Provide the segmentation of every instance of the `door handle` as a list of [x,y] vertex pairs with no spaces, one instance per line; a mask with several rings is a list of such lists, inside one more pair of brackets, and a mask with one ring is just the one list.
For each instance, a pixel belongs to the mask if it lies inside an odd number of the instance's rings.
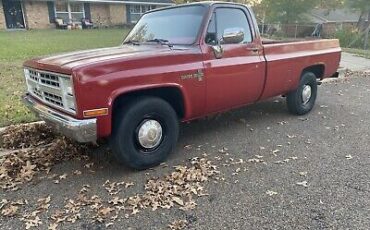
[[248,47],[246,48],[248,51],[257,52],[261,49],[260,48],[256,47]]

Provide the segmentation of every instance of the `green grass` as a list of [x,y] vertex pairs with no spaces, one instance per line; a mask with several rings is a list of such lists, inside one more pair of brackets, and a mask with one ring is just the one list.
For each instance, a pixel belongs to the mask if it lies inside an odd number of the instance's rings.
[[128,31],[124,29],[104,29],[102,30],[80,30],[76,31],[56,30],[15,31],[0,31],[0,127],[12,124],[33,121],[37,119],[23,105],[20,100],[21,95],[25,93],[26,88],[23,75],[22,63],[26,60],[33,57],[54,54],[63,52],[111,46],[119,45]]
[[370,50],[352,49],[354,48],[343,48],[343,51],[354,54],[357,56],[358,56],[370,59]]

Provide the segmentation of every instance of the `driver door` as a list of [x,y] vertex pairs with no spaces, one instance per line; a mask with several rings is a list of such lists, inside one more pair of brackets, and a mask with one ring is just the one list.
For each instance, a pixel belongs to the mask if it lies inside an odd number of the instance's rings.
[[[203,47],[205,52],[204,68],[207,87],[206,100],[206,107],[207,113],[217,112],[246,104],[255,102],[260,96],[263,90],[265,74],[265,62],[262,55],[260,42],[255,40],[252,31],[252,27],[248,18],[249,11],[243,7],[217,7],[214,11],[213,15],[210,20],[205,38],[206,45]],[[237,29],[244,32],[244,37],[242,41],[226,42],[223,38],[225,32]],[[221,56],[216,55],[215,48],[223,49]]]

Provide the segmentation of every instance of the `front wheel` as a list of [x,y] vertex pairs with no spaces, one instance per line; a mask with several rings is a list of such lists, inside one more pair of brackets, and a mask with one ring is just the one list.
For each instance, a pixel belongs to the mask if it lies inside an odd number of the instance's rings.
[[173,108],[165,101],[159,98],[151,97],[143,97],[132,101],[115,114],[112,141],[111,141],[113,153],[119,162],[127,165],[132,168],[139,169],[146,169],[157,165],[164,161],[175,146],[178,138],[179,127],[177,115]]
[[299,115],[303,115],[311,111],[314,106],[316,100],[317,94],[317,83],[315,74],[311,72],[306,72],[302,75],[298,88],[294,91],[290,92],[287,96],[287,102],[288,110],[293,114]]

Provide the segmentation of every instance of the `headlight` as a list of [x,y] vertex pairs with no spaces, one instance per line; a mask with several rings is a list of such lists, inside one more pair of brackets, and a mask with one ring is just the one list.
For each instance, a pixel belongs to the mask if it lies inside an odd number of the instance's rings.
[[74,94],[74,92],[72,84],[72,79],[70,78],[60,78],[60,79],[62,82],[62,84],[66,94],[69,95],[73,96]]
[[29,70],[25,68],[24,69],[24,74],[26,78],[29,77]]
[[72,78],[67,78],[63,77],[65,78],[60,78],[62,84],[64,95],[65,95],[66,105],[68,109],[76,110],[75,102],[74,91],[72,80]]
[[67,106],[68,108],[74,110],[76,109],[75,106],[74,98],[70,96],[66,96],[66,100]]
[[73,95],[73,91],[72,86],[68,86],[67,88],[66,86],[66,93],[70,95]]

